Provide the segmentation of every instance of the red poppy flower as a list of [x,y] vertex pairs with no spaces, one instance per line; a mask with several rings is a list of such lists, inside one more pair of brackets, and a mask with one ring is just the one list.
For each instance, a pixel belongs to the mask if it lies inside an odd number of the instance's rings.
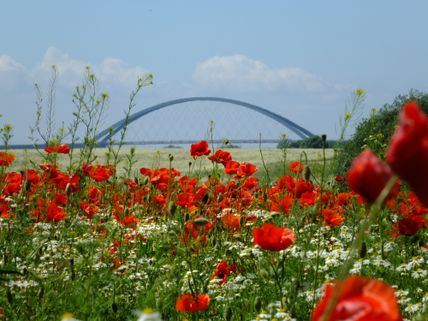
[[230,153],[226,151],[218,150],[211,156],[207,158],[213,162],[223,164],[225,167],[225,165],[227,162],[232,160],[232,157]]
[[191,144],[190,155],[194,158],[205,155],[209,155],[211,151],[209,148],[208,142],[204,140],[199,141],[201,142],[195,144]]
[[333,284],[326,285],[324,296],[315,308],[312,314],[311,321],[318,321],[324,320],[324,315],[335,290],[339,283],[341,286],[337,301],[328,320],[329,321],[401,321],[402,319],[394,292],[390,286],[379,280],[373,280],[357,276],[351,276],[342,281],[337,281]]
[[336,183],[337,182],[341,182],[344,181],[344,177],[339,175],[338,174],[335,178]]
[[351,192],[343,192],[336,195],[336,201],[339,206],[347,206],[351,203],[350,202],[355,195]]
[[400,114],[400,125],[394,134],[389,145],[386,158],[393,171],[401,178],[407,182],[418,197],[423,205],[428,207],[428,118],[421,110],[418,104],[413,101],[409,101],[404,106]]
[[89,219],[93,219],[94,215],[98,213],[99,212],[99,208],[93,203],[91,203],[87,201],[80,201],[79,204],[80,209],[85,213],[88,218]]
[[340,213],[340,210],[331,208],[326,208],[321,211],[324,221],[327,226],[333,227],[341,225],[344,221],[344,219]]
[[0,166],[8,166],[14,161],[16,156],[13,154],[2,151],[0,151]]
[[273,197],[275,198],[269,200],[269,210],[273,212],[279,212],[288,213],[292,206],[293,206],[294,200],[293,198],[289,196],[284,196],[286,197]]
[[297,184],[295,190],[295,197],[297,198],[301,198],[302,194],[310,192],[309,193],[314,191],[314,187],[312,183],[308,181],[301,179]]
[[298,201],[301,206],[308,207],[314,205],[316,201],[317,196],[318,196],[317,192],[313,191],[309,192],[304,192],[301,196]]
[[253,164],[244,162],[242,162],[238,168],[236,178],[248,177],[255,173],[257,171],[257,167]]
[[130,227],[130,226],[133,227],[140,223],[140,221],[136,216],[132,215],[128,215],[118,222],[125,226]]
[[285,189],[289,192],[293,194],[294,194],[296,186],[296,179],[293,177],[288,175],[286,176],[282,176],[278,179],[277,186],[280,189]]
[[46,211],[46,215],[47,221],[59,221],[64,220],[65,216],[65,211],[63,207],[57,205],[56,201],[52,201],[48,206]]
[[222,215],[221,221],[222,221],[224,226],[229,229],[234,231],[238,231],[240,227],[240,223],[241,217],[239,214],[229,213],[223,216]]
[[62,145],[54,146],[49,146],[43,149],[48,153],[53,153],[68,154],[70,151],[70,149],[68,145],[66,144],[60,144]]
[[160,207],[164,207],[166,204],[166,200],[164,196],[165,195],[159,194],[161,195],[154,195],[153,197],[153,201]]
[[33,184],[38,182],[39,178],[39,175],[37,171],[32,169],[28,169],[22,172],[22,173],[24,180],[26,180],[28,182]]
[[193,192],[193,191],[195,187],[198,182],[197,178],[192,178],[188,176],[182,176],[178,181],[180,185],[183,192]]
[[297,174],[297,173],[301,173],[304,169],[304,165],[301,163],[297,161],[295,161],[291,163],[290,162],[289,167],[290,171]]
[[5,199],[4,197],[0,196],[0,218],[6,219],[10,218],[11,214],[13,213],[11,208],[10,208],[9,204]]
[[193,313],[193,312],[205,310],[207,309],[209,305],[210,299],[209,295],[205,294],[196,294],[194,295],[189,293],[187,294],[180,294],[176,301],[176,310],[180,312],[189,312]]
[[251,190],[256,188],[259,182],[259,179],[256,177],[248,177],[250,178],[246,179],[242,186],[246,190]]
[[230,160],[232,161],[227,162],[225,166],[225,173],[231,175],[236,174],[240,166],[240,163],[236,161]]
[[217,279],[221,280],[218,285],[222,285],[227,282],[227,277],[229,276],[231,272],[236,273],[236,266],[233,262],[230,266],[226,260],[223,260],[217,264],[216,269],[211,277],[211,279]]
[[294,244],[296,238],[294,232],[290,229],[286,228],[278,227],[272,224],[263,224],[261,228],[253,228],[253,244],[258,245],[265,250],[276,251],[280,251],[285,249]]
[[208,239],[208,235],[210,231],[214,228],[214,224],[207,219],[201,216],[195,216],[194,218],[186,222],[184,227],[183,238],[184,242],[187,243],[190,237],[194,240],[199,241],[203,244],[207,243]]
[[98,164],[94,165],[88,164],[83,164],[82,168],[85,174],[93,179],[98,182],[102,182],[108,180],[110,176],[114,173],[114,167],[111,165],[102,165]]
[[2,180],[7,183],[3,190],[3,195],[10,195],[19,192],[22,186],[23,180],[23,178],[21,174],[17,172],[9,172],[4,175],[4,176]]
[[347,175],[347,179],[349,186],[352,190],[360,195],[367,201],[371,203],[375,201],[391,177],[392,173],[389,167],[379,159],[377,157],[371,150],[367,149],[355,158]]

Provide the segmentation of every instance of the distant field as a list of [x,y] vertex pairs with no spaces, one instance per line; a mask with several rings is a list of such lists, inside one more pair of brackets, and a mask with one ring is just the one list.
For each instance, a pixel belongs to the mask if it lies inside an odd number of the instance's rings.
[[[138,170],[141,167],[148,167],[152,168],[159,167],[169,167],[169,155],[173,156],[172,166],[180,170],[184,175],[189,171],[189,162],[192,162],[192,172],[201,170],[203,173],[212,169],[212,163],[204,157],[194,160],[190,157],[189,148],[137,148],[136,150],[134,170]],[[240,162],[250,162],[258,166],[259,172],[263,171],[262,159],[258,148],[235,148],[233,149],[222,149],[229,151],[232,155],[233,159]],[[12,152],[17,156],[15,161],[10,168],[13,170],[20,170],[32,167],[32,161],[36,164],[40,163],[42,158],[35,150],[13,150]],[[307,153],[308,161],[315,162],[322,160],[322,150],[318,149],[287,149],[287,162],[304,159],[303,152]],[[265,163],[269,170],[273,170],[283,163],[283,154],[282,150],[275,148],[266,148],[262,150]],[[106,159],[106,149],[96,149],[97,160],[94,162],[105,163]],[[68,155],[59,155],[60,159],[60,166],[66,167],[69,163],[69,159]],[[326,152],[326,157],[330,159],[333,155],[333,150],[329,148]],[[129,153],[129,148],[122,149],[122,155]],[[119,172],[124,165],[123,161],[118,167]],[[78,149],[74,157],[78,159]]]

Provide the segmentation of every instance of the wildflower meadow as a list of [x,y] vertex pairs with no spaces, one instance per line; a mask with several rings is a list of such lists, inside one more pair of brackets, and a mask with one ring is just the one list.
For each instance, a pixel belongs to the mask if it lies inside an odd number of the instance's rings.
[[[96,78],[89,72],[87,78],[72,97],[77,105],[76,117],[67,130],[71,141],[65,142],[64,129],[35,145],[42,160],[25,168],[11,169],[16,156],[7,146],[14,129],[7,127],[2,128],[3,149],[0,153],[0,320],[227,320],[252,320],[373,321],[428,320],[428,217],[428,118],[414,101],[404,103],[396,130],[382,160],[370,149],[363,151],[354,161],[346,175],[334,175],[335,159],[322,157],[314,164],[303,157],[288,160],[286,147],[280,176],[270,178],[268,168],[234,160],[233,150],[216,147],[206,139],[189,146],[189,170],[180,171],[174,167],[174,155],[170,155],[168,167],[135,167],[135,148],[122,152],[127,127],[122,130],[120,141],[111,140],[106,159],[94,157],[95,137],[108,94],[92,95]],[[135,95],[152,80],[140,79],[132,95],[127,116],[131,112]],[[75,141],[82,126],[85,134],[83,146],[76,148]],[[200,173],[198,162],[210,161],[210,170]],[[336,148],[335,155],[346,151]],[[40,128],[36,121],[34,133]]]

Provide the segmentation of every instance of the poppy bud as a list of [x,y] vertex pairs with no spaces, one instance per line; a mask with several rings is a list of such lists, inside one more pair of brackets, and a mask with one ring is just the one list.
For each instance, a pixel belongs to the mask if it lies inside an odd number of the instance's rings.
[[327,138],[326,134],[322,134],[321,137],[323,143],[325,143]]
[[209,223],[210,223],[210,221],[204,217],[198,217],[193,220],[193,222],[200,226],[204,226]]
[[41,300],[44,296],[44,287],[42,286],[39,291],[38,295],[38,299]]
[[256,311],[260,311],[262,306],[262,303],[260,297],[256,297],[255,302],[255,309]]
[[9,288],[7,288],[6,294],[8,302],[10,303],[8,304],[13,304],[14,299],[12,294]]
[[367,252],[367,246],[365,242],[364,241],[361,245],[361,246],[359,254],[360,258],[364,258],[366,256]]
[[306,167],[305,170],[304,175],[304,179],[307,181],[309,181],[311,175],[311,171],[309,167]]
[[225,311],[224,316],[224,320],[231,320],[233,313],[232,309],[231,309],[229,305]]
[[175,214],[177,207],[175,203],[171,201],[170,203],[169,201],[168,208],[168,212],[172,217]]
[[116,313],[118,311],[118,307],[116,303],[114,302],[111,307],[113,312]]
[[70,262],[71,276],[71,280],[74,281],[75,279],[74,261],[74,258],[71,258],[69,262]]

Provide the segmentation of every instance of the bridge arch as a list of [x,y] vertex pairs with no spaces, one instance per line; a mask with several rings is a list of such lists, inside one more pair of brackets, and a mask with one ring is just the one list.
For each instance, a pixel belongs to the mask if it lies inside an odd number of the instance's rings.
[[95,137],[97,140],[99,145],[104,146],[107,144],[110,135],[114,135],[127,125],[148,114],[167,107],[178,104],[195,101],[210,101],[227,103],[244,107],[264,115],[278,122],[290,130],[303,139],[314,136],[311,132],[288,119],[278,114],[256,105],[238,100],[219,97],[189,97],[187,98],[181,98],[168,101],[146,108],[129,116],[128,119],[125,118],[115,123],[98,133]]

